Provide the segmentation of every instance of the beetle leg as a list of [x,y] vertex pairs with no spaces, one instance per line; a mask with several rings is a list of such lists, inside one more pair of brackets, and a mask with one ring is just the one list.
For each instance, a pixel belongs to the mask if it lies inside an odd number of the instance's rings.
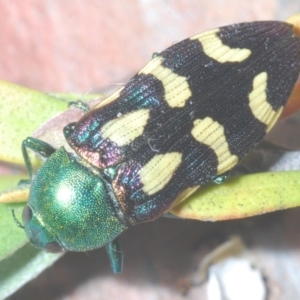
[[228,177],[229,176],[228,173],[226,173],[224,174],[212,177],[211,180],[216,184],[221,184],[225,182],[225,181]]
[[31,149],[32,150],[44,158],[46,158],[56,151],[57,150],[47,143],[37,139],[31,137],[27,137],[22,143],[22,152],[25,164],[26,167],[30,177],[31,180],[33,176],[32,164],[29,157],[27,148]]
[[28,185],[29,184],[30,186],[31,180],[25,179],[21,179],[18,183],[17,187],[18,186],[19,187],[23,185]]
[[76,101],[73,101],[69,102],[68,106],[71,107],[69,106],[73,106],[84,112],[88,112],[90,109],[90,108],[87,104],[80,100]]
[[106,250],[108,254],[111,266],[112,269],[114,273],[119,273],[122,271],[123,261],[123,255],[120,244],[119,238],[116,238],[106,245]]

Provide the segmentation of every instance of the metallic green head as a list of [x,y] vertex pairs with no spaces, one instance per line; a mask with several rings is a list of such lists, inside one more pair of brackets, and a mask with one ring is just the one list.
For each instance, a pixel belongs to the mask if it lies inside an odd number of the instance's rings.
[[107,244],[117,237],[126,227],[116,216],[112,198],[114,196],[106,180],[78,162],[72,155],[66,152],[64,148],[60,148],[51,155],[44,163],[35,176],[32,181],[28,205],[24,208],[23,215],[23,220],[27,236],[33,245],[38,248],[43,249],[49,252],[57,252],[66,250],[75,251],[86,251],[101,247]]

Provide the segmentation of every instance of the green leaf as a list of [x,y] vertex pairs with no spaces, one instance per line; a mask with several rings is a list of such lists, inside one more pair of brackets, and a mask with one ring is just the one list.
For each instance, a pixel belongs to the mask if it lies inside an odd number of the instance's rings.
[[285,172],[262,173],[229,178],[226,182],[220,185],[210,184],[204,186],[182,203],[171,209],[171,213],[181,218],[194,219],[205,221],[216,221],[243,218],[279,210],[300,206],[300,171],[289,171]]
[[18,219],[21,219],[21,213],[24,206],[24,202],[23,204],[0,205],[0,238],[1,242],[0,247],[0,261],[13,254],[17,250],[27,243],[28,240],[25,234],[25,231],[18,227],[17,226],[13,219],[11,210],[14,209],[16,215]]
[[26,283],[34,278],[39,274],[46,268],[54,263],[62,254],[52,254],[41,251],[35,249],[28,243],[16,252],[11,256],[4,260],[0,260],[0,299],[3,299],[9,296],[17,290]]
[[16,85],[2,81],[0,81],[0,101],[1,105],[0,114],[0,133],[1,131],[0,139],[0,160],[17,164],[23,165],[23,160],[21,150],[21,144],[24,139],[29,136],[43,123],[58,113],[67,109],[67,103],[59,98],[48,95]]

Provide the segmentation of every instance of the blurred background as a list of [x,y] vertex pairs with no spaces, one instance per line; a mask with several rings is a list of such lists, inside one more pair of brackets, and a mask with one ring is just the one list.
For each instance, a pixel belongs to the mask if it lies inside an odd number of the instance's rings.
[[[136,0],[128,1],[116,0],[112,1],[96,0],[29,0],[17,1],[1,0],[0,5],[0,79],[45,92],[65,92],[92,93],[115,89],[124,83],[151,59],[153,52],[159,52],[176,42],[207,29],[238,22],[261,20],[284,20],[290,16],[300,12],[300,0],[253,0],[249,1],[233,0]],[[122,235],[122,242],[125,255],[124,271],[119,275],[112,275],[104,248],[90,253],[67,254],[53,266],[13,295],[10,299],[117,299],[131,300],[140,299],[146,300],[163,299],[206,299],[206,284],[191,288],[187,295],[181,295],[178,284],[190,276],[199,264],[200,259],[218,244],[232,235],[240,235],[256,258],[256,267],[262,271],[268,293],[268,299],[300,299],[299,281],[300,277],[300,239],[298,234],[300,225],[300,211],[295,209],[244,220],[215,223],[206,223],[166,219],[132,228]]]
[[291,15],[300,12],[300,3],[296,0],[254,0],[250,1],[220,0],[169,0],[165,1],[153,0],[127,1],[117,0],[111,1],[95,0],[79,1],[39,0],[9,1],[1,0],[0,5],[1,16],[0,23],[1,32],[0,41],[0,78],[46,92],[77,92],[84,93],[100,91],[105,87],[112,86],[125,82],[138,70],[149,61],[153,52],[159,52],[174,43],[195,34],[208,29],[232,23],[259,20],[283,20]]

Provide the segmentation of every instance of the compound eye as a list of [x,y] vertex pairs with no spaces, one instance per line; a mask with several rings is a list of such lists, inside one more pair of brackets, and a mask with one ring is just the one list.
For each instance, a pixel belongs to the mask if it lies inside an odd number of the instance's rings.
[[22,215],[23,224],[25,225],[29,222],[31,221],[32,217],[32,212],[31,208],[27,205],[26,205],[23,210]]
[[52,241],[54,242],[50,242],[46,244],[45,248],[44,248],[46,252],[53,253],[57,253],[62,252],[64,251],[62,247],[56,242]]

